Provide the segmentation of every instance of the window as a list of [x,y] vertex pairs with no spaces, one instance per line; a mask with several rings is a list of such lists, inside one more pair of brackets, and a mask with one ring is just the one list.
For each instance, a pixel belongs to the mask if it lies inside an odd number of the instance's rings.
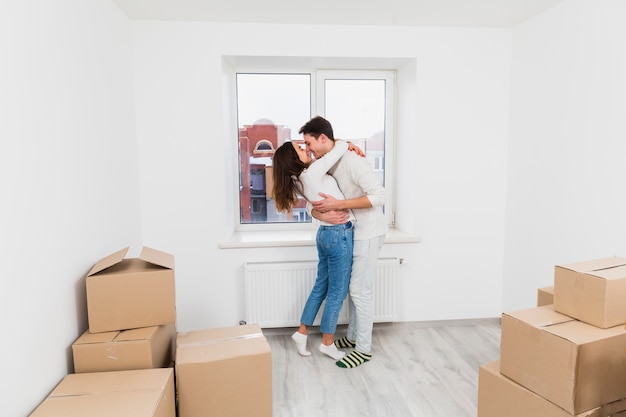
[[332,124],[336,138],[352,141],[365,151],[367,159],[386,187],[388,195],[385,211],[388,219],[392,218],[390,203],[391,191],[387,185],[392,183],[390,175],[385,169],[393,155],[391,148],[393,133],[394,71],[358,71],[352,70],[330,71],[311,71],[285,73],[273,72],[242,72],[236,74],[236,94],[238,139],[239,199],[239,229],[253,230],[261,225],[311,224],[312,220],[306,211],[306,203],[303,198],[292,213],[281,213],[276,210],[271,194],[271,180],[272,158],[274,151],[286,141],[301,141],[302,137],[298,132],[301,126],[313,116],[320,115],[328,119]]

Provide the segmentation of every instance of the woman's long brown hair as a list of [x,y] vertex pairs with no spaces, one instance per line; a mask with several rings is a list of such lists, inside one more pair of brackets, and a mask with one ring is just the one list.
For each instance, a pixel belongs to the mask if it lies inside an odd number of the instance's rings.
[[298,202],[298,198],[301,193],[301,186],[298,177],[307,166],[307,165],[300,160],[296,151],[293,146],[292,142],[286,142],[278,148],[274,154],[273,159],[273,188],[272,193],[276,206],[277,210],[289,212]]

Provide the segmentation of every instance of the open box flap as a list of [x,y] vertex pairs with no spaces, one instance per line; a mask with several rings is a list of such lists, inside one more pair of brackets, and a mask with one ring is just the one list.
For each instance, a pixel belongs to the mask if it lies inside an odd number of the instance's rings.
[[139,257],[141,259],[155,265],[174,270],[174,259],[173,255],[151,248],[144,246]]
[[128,251],[129,247],[120,250],[98,261],[92,268],[86,276],[90,276],[102,271],[105,269],[110,267],[122,261],[125,257]]

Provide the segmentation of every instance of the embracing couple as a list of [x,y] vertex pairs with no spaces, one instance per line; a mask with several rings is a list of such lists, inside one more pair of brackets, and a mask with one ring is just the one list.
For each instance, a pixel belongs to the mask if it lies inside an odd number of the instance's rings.
[[[278,211],[289,211],[297,204],[299,195],[307,199],[307,209],[320,223],[317,233],[318,268],[316,281],[304,307],[299,328],[292,336],[300,356],[310,356],[311,352],[307,350],[307,336],[322,303],[326,301],[320,325],[322,340],[318,350],[334,359],[340,368],[354,368],[372,359],[371,347],[373,323],[372,285],[376,272],[378,256],[387,232],[386,220],[382,210],[385,200],[385,190],[359,148],[343,140],[335,140],[331,123],[317,115],[298,130],[303,136],[306,149],[294,142],[287,142],[277,149],[273,161],[273,195]],[[349,292],[349,323],[346,336],[335,340],[338,317],[344,300]],[[345,348],[354,349],[348,354],[339,350]]]

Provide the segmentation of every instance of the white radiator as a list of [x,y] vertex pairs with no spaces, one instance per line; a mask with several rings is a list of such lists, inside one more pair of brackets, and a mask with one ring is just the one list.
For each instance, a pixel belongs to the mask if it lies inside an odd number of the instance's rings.
[[[317,270],[317,261],[294,261],[290,262],[261,262],[245,263],[245,275],[246,315],[245,319],[246,323],[257,323],[264,328],[287,327],[297,327],[300,323],[300,318],[308,296],[314,284]],[[373,284],[374,322],[390,322],[397,319],[397,272],[401,261],[396,258],[379,258],[376,273]],[[338,324],[348,324],[348,303],[346,297],[339,318]],[[323,304],[313,325],[319,325],[324,305]]]

